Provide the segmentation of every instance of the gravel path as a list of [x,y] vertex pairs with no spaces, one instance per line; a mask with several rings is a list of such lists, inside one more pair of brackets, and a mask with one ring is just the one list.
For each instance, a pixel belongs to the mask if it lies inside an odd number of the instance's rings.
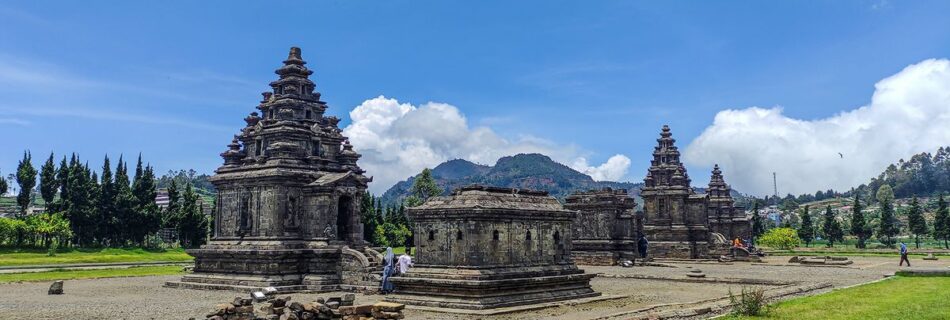
[[[64,295],[54,296],[46,295],[49,282],[0,284],[0,319],[186,319],[193,317],[200,319],[216,304],[228,302],[240,293],[163,288],[164,281],[177,280],[179,276],[154,276],[150,277],[66,280]],[[594,289],[608,295],[631,295],[627,298],[492,316],[470,316],[407,310],[407,319],[587,319],[663,303],[682,303],[725,296],[729,290],[738,291],[741,284],[702,283],[597,277],[591,282]],[[872,257],[857,257],[854,264],[849,268],[781,266],[789,257],[769,257],[767,265],[753,265],[748,263],[720,264],[675,264],[677,268],[655,267],[640,267],[630,268],[583,266],[587,271],[617,275],[629,274],[673,278],[685,278],[685,273],[694,268],[700,269],[710,278],[739,278],[785,280],[806,283],[829,282],[836,287],[852,285],[880,279],[884,274],[898,270],[895,259]],[[947,267],[948,261],[924,261],[915,259],[914,268]],[[357,295],[357,303],[372,303],[383,298],[378,295]],[[329,296],[333,294],[294,294],[294,300],[309,301],[318,296]]]

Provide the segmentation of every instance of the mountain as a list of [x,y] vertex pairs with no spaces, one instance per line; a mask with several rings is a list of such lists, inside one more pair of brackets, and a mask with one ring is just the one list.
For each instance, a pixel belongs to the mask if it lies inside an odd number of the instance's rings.
[[[560,199],[574,192],[608,187],[616,189],[627,189],[634,195],[638,195],[642,183],[595,181],[589,176],[554,161],[545,155],[537,154],[520,154],[499,159],[494,166],[479,165],[465,160],[459,159],[448,161],[437,166],[432,170],[433,176],[437,184],[442,187],[446,196],[453,190],[466,185],[475,184],[548,191],[551,195]],[[386,203],[392,203],[400,201],[408,195],[415,176],[397,183],[381,196],[381,202]]]

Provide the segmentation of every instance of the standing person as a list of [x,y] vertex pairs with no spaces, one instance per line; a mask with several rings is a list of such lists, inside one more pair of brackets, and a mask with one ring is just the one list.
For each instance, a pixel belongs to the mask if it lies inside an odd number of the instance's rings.
[[902,241],[900,245],[900,262],[899,266],[903,266],[903,263],[906,261],[909,268],[911,266],[910,261],[909,263],[907,248],[906,244]]
[[385,263],[382,276],[381,293],[384,294],[391,293],[394,289],[394,285],[391,283],[390,278],[395,272],[395,267],[394,255],[393,251],[391,247],[387,247],[386,251],[384,255],[384,263]]
[[407,254],[403,254],[398,257],[397,262],[399,269],[398,271],[400,275],[407,273],[410,267],[413,266],[412,260],[411,256]]
[[648,240],[646,239],[645,235],[641,233],[637,243],[638,247],[638,252],[640,255],[643,264],[644,263],[645,263],[647,259]]

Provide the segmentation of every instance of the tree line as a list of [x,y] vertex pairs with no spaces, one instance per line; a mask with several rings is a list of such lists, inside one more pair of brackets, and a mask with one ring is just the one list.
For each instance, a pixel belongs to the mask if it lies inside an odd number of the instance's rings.
[[[20,188],[16,198],[17,211],[16,217],[0,219],[0,241],[8,245],[21,246],[49,246],[55,243],[64,245],[83,247],[110,246],[147,246],[146,240],[155,240],[155,233],[162,227],[175,228],[183,244],[194,246],[201,243],[195,234],[207,234],[192,229],[207,228],[208,223],[198,204],[198,197],[189,183],[180,195],[177,186],[169,189],[170,206],[161,211],[156,203],[157,189],[153,167],[143,163],[140,154],[137,160],[134,173],[130,176],[127,162],[120,156],[113,170],[110,158],[105,155],[100,172],[95,171],[75,153],[68,157],[64,156],[57,167],[52,152],[38,172],[33,165],[31,153],[27,150],[18,165],[15,179]],[[42,214],[28,215],[30,206],[36,201],[37,190],[47,209]],[[6,193],[8,185],[5,181],[0,184],[0,194]]]
[[[878,203],[878,209],[874,211],[865,210],[866,204],[859,192],[853,192],[850,219],[846,228],[837,218],[838,214],[830,205],[826,206],[820,229],[809,212],[809,205],[800,210],[801,222],[798,228],[798,235],[807,246],[818,236],[823,237],[830,248],[836,242],[842,242],[845,235],[853,236],[856,240],[856,248],[866,248],[869,240],[874,236],[884,246],[893,248],[897,242],[896,238],[901,235],[902,229],[913,239],[915,246],[919,249],[921,239],[929,237],[942,242],[944,247],[950,249],[950,211],[943,195],[937,195],[931,220],[927,218],[925,206],[915,196],[911,199],[909,205],[903,210],[895,210],[895,194],[890,185],[886,184],[880,186],[872,198]],[[900,214],[906,218],[906,224],[899,221]]]
[[374,196],[367,192],[361,197],[361,218],[364,228],[364,239],[374,246],[389,247],[405,246],[411,248],[414,234],[410,220],[407,214],[407,208],[421,205],[430,198],[442,194],[443,190],[436,184],[430,169],[426,168],[414,179],[409,195],[401,202],[387,205],[382,202],[380,198]]

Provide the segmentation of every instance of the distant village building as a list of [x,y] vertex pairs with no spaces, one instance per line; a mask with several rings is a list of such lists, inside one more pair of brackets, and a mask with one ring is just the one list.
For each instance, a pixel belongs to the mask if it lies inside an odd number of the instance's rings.
[[572,225],[576,213],[563,208],[559,201],[545,192],[481,186],[468,186],[455,191],[452,195],[432,198],[422,205],[407,210],[413,225],[417,250],[413,268],[403,276],[390,278],[396,288],[396,295],[387,296],[386,300],[408,304],[465,309],[485,309],[598,296],[589,283],[594,274],[586,274],[573,263],[571,257],[573,236]]

